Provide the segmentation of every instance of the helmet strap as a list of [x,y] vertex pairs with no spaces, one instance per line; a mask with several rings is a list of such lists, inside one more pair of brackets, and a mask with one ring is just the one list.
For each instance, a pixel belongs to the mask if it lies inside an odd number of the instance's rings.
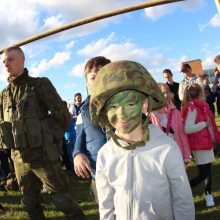
[[[133,150],[137,148],[137,147],[141,147],[145,145],[145,144],[149,139],[149,122],[147,117],[146,119],[142,121],[142,136],[141,141],[129,141],[124,139],[120,137],[111,129],[112,127],[108,121],[106,132],[109,136],[111,136],[113,140],[117,145],[118,146],[123,148],[124,149],[129,150]],[[125,141],[128,145],[127,146],[123,146],[120,142],[119,140]]]

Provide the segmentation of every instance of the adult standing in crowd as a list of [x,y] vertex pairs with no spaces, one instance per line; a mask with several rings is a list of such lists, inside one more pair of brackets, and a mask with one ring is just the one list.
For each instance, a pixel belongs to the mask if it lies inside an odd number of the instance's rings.
[[186,87],[192,85],[196,83],[200,85],[202,88],[204,92],[204,86],[202,78],[197,76],[197,75],[192,73],[192,69],[190,65],[188,63],[184,63],[184,65],[183,63],[181,69],[180,73],[181,72],[185,75],[184,79],[180,82],[179,87],[179,97],[182,102],[183,99],[184,91]]
[[70,105],[69,110],[69,111],[71,114],[75,122],[76,122],[77,116],[79,115],[80,111],[81,108],[84,103],[84,100],[82,103],[82,97],[81,93],[76,93],[74,96],[74,102]]
[[215,100],[215,95],[212,90],[210,86],[209,87],[210,81],[209,83],[208,75],[206,74],[204,74],[202,78],[203,78],[204,87],[204,91],[206,99],[205,100],[208,104],[210,109],[214,116],[215,116],[215,104],[214,106]]
[[216,101],[218,116],[220,113],[220,54],[216,56],[214,60],[214,62],[216,65],[215,72],[214,70],[215,76],[214,84],[213,86],[213,90],[217,98],[217,103]]
[[[97,193],[95,183],[95,174],[97,154],[101,147],[105,144],[107,140],[106,135],[102,129],[98,126],[92,124],[90,117],[90,108],[89,110],[90,94],[85,100],[84,104],[81,109],[81,113],[78,115],[76,125],[76,141],[73,154],[74,161],[74,165],[75,173],[79,176],[84,178],[88,178],[92,177],[91,190],[91,194],[94,199],[98,203]],[[102,56],[98,56],[91,59],[86,63],[85,68],[85,76],[88,89],[91,90],[95,79],[98,72],[102,67],[111,62],[110,60]]]
[[0,122],[2,145],[1,147],[7,147],[12,148],[12,158],[14,162],[15,171],[19,186],[23,196],[21,201],[25,208],[31,220],[44,220],[45,218],[41,204],[41,200],[40,195],[43,183],[50,192],[53,201],[57,209],[63,212],[68,220],[78,220],[85,219],[84,215],[77,203],[73,201],[69,193],[69,188],[68,177],[61,168],[58,162],[58,158],[62,147],[62,140],[64,132],[69,125],[71,116],[56,90],[48,78],[39,78],[29,77],[28,70],[24,67],[25,61],[25,57],[21,48],[17,47],[11,47],[3,51],[3,64],[8,74],[8,81],[9,85],[0,93]]
[[180,110],[181,105],[181,101],[180,101],[178,93],[179,89],[179,83],[173,81],[173,74],[170,69],[164,69],[163,71],[163,75],[166,81],[166,83],[170,90],[173,94],[174,95],[172,100],[174,105]]

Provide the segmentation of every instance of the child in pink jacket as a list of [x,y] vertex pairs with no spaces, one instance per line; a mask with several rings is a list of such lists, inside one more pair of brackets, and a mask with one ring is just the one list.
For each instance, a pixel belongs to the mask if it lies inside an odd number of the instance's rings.
[[153,124],[154,124],[158,125],[161,129],[163,131],[169,136],[175,140],[179,147],[183,157],[183,159],[185,163],[189,162],[191,157],[190,150],[188,142],[187,137],[184,132],[184,125],[182,120],[180,111],[175,107],[172,101],[173,93],[172,93],[167,85],[162,83],[158,83],[159,86],[165,97],[167,101],[167,106],[166,106],[159,110],[155,111],[150,114],[150,118]]

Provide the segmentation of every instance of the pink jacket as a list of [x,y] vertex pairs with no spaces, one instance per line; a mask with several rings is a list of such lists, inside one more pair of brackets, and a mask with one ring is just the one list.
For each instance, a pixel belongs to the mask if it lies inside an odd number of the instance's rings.
[[[173,129],[174,133],[174,139],[178,145],[181,151],[183,158],[184,162],[186,162],[190,161],[191,155],[188,141],[187,137],[184,133],[184,125],[182,120],[180,111],[174,106],[169,106],[167,109],[167,115],[168,119],[166,131],[167,135],[169,134],[170,127]],[[162,127],[161,124],[159,120],[154,113],[153,111],[151,114],[150,112],[150,116],[152,123],[158,125],[161,129],[162,131]]]

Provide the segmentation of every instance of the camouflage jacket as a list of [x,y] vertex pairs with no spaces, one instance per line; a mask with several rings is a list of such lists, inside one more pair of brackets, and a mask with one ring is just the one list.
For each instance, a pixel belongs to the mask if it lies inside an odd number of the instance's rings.
[[[14,148],[22,151],[27,148],[45,147],[47,149],[50,145],[49,155],[54,149],[50,148],[54,143],[58,144],[59,139],[63,136],[64,132],[68,127],[70,122],[71,117],[67,108],[53,86],[49,79],[45,78],[33,78],[28,75],[28,70],[24,68],[24,73],[20,76],[13,80],[8,79],[9,84],[0,94],[0,129],[1,141],[0,146],[5,147]],[[52,132],[60,130],[56,134]]]

